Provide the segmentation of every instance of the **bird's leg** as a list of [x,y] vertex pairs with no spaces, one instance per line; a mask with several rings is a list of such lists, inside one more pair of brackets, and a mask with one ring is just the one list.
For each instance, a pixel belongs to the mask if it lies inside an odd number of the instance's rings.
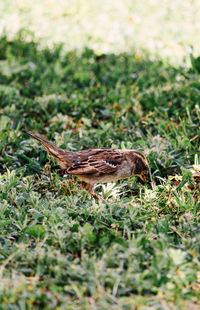
[[87,183],[86,183],[83,181],[81,181],[80,184],[81,185],[83,189],[87,189]]
[[94,185],[93,184],[89,184],[83,181],[80,183],[83,189],[87,189],[90,194],[95,198],[96,196],[99,200],[103,200],[101,201],[106,202],[106,200],[105,200],[100,196],[95,193],[94,192],[93,187],[94,189]]
[[87,184],[87,187],[86,187],[88,191],[93,197],[97,197],[98,199],[104,201],[102,202],[106,202],[106,200],[105,200],[100,196],[93,192],[95,191],[93,189],[94,185],[92,184]]

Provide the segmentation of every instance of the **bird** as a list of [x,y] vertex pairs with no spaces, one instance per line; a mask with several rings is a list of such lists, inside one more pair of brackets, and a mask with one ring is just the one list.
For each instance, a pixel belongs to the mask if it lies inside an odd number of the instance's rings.
[[64,169],[64,173],[77,176],[81,181],[81,187],[87,189],[92,196],[104,201],[105,203],[105,200],[94,192],[94,186],[98,183],[109,183],[133,176],[139,176],[144,181],[146,181],[149,168],[149,164],[146,157],[140,151],[125,149],[125,150],[109,148],[93,148],[74,152],[62,149],[56,146],[36,133],[23,129],[22,131],[39,141],[46,149],[57,161],[62,169]]

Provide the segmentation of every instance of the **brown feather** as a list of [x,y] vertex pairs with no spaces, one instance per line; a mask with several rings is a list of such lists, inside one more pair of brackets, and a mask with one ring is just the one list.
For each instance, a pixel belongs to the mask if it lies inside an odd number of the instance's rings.
[[107,148],[95,149],[91,149],[75,152],[71,152],[57,147],[53,144],[43,138],[38,134],[23,130],[25,132],[42,143],[49,153],[55,157],[62,168],[66,169],[66,173],[78,176],[83,182],[82,184],[88,183],[87,187],[89,192],[93,195],[98,196],[93,192],[93,187],[96,183],[111,182],[116,181],[123,178],[127,178],[134,175],[138,175],[144,182],[146,179],[149,166],[148,162],[145,156],[141,153],[137,151],[133,150],[123,150]]
[[124,160],[124,157],[120,150],[110,149],[91,149],[89,150],[77,152],[78,157],[78,161],[74,162],[72,166],[67,169],[67,172],[71,174],[77,175],[86,174],[93,174],[97,175],[104,174],[110,174],[115,172]]
[[62,168],[67,168],[70,166],[73,159],[73,155],[74,153],[62,149],[56,146],[52,143],[42,137],[38,134],[34,133],[30,131],[23,130],[23,131],[35,139],[42,143],[42,144],[51,155],[55,158],[56,158],[58,162]]

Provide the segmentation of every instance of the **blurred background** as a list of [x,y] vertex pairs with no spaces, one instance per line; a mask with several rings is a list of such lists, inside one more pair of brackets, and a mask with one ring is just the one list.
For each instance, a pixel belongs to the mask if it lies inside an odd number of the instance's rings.
[[151,57],[159,57],[167,59],[174,64],[187,63],[192,46],[194,55],[198,52],[200,45],[200,4],[199,0],[176,0],[172,1],[164,0],[119,0],[115,1],[109,0],[48,0],[44,1],[38,0],[0,0],[0,35],[6,34],[10,40],[14,37],[17,32],[22,31],[25,40],[29,41],[36,40],[42,46],[52,47],[56,43],[63,43],[65,52],[71,50],[80,50],[87,46],[92,49],[98,54],[106,53],[137,52],[139,58],[141,51],[147,51]]

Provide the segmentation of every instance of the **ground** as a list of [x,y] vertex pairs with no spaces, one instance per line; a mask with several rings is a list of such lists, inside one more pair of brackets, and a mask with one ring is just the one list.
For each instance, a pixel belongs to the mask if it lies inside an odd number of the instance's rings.
[[[1,309],[166,309],[200,309],[200,221],[199,180],[198,171],[200,163],[199,151],[200,121],[200,90],[199,61],[195,58],[189,66],[173,64],[161,57],[153,57],[146,51],[127,53],[102,53],[86,48],[81,51],[67,51],[62,45],[46,48],[33,41],[26,41],[22,32],[11,38],[3,35],[0,40],[0,244],[0,299]],[[95,147],[112,147],[134,149],[144,152],[150,164],[149,182],[143,184],[137,176],[117,183],[97,186],[96,191],[105,197],[107,204],[97,200],[80,187],[78,179],[63,176],[56,162],[39,143],[22,132],[23,128],[37,132],[61,147],[72,151]]]

